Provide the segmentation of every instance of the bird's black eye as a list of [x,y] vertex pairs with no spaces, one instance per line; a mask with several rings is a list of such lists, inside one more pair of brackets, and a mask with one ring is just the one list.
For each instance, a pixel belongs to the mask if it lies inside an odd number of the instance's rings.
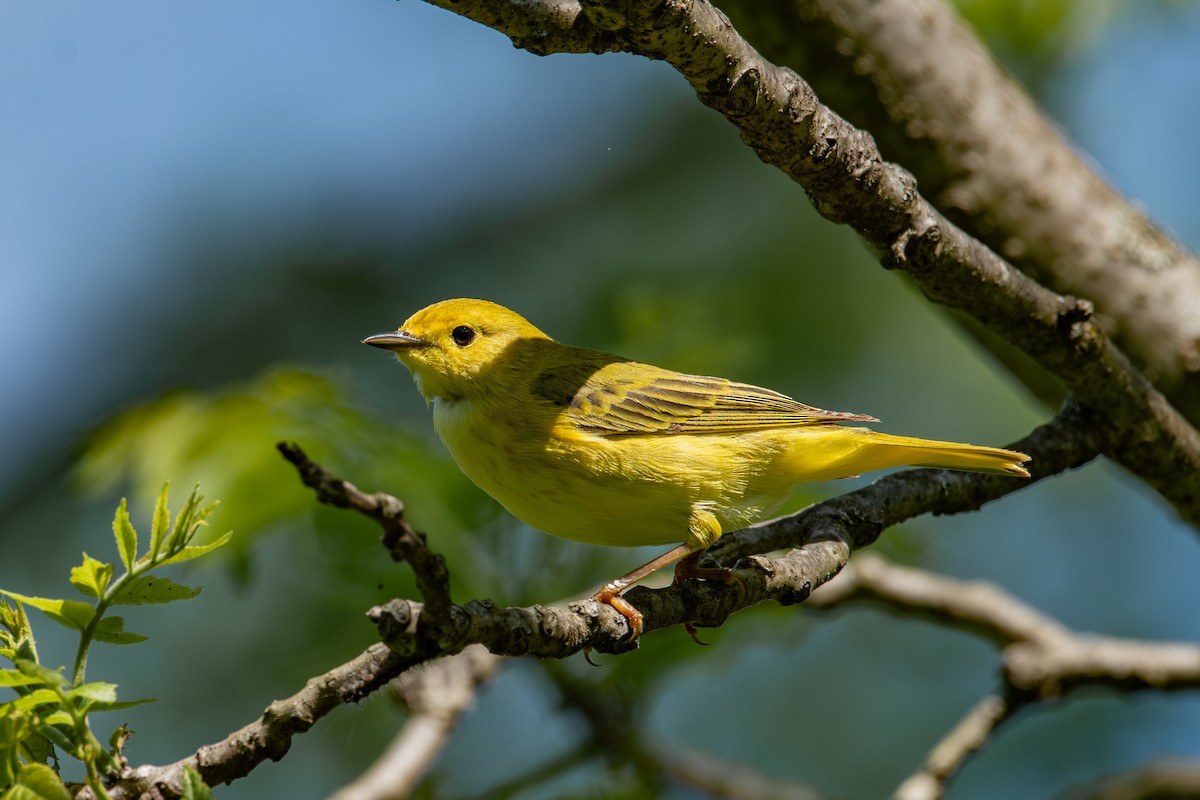
[[450,335],[452,339],[458,346],[467,346],[476,338],[476,331],[470,327],[465,325],[454,328]]

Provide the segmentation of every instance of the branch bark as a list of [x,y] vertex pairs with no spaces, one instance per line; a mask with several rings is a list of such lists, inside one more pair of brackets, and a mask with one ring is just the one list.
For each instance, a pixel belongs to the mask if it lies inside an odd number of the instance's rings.
[[209,786],[228,783],[247,774],[256,766],[266,760],[279,760],[288,752],[293,737],[308,730],[323,716],[339,706],[355,702],[380,688],[409,665],[383,644],[374,644],[354,659],[325,674],[309,680],[301,691],[291,697],[271,703],[259,719],[234,732],[219,742],[200,748],[194,755],[165,766],[144,765],[127,771],[109,791],[110,800],[177,798],[181,795],[183,768],[188,765],[196,769]]
[[767,57],[804,75],[821,97],[854,124],[873,133],[885,158],[904,164],[918,179],[923,192],[949,219],[1029,275],[1057,291],[1093,300],[1104,328],[1135,363],[1193,423],[1200,422],[1200,262],[1104,180],[1006,73],[945,0],[720,0],[738,28]]

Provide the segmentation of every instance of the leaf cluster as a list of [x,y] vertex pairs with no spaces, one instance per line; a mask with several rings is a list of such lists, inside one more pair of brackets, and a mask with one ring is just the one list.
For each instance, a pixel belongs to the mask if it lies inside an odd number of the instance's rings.
[[[160,568],[197,558],[229,542],[230,532],[204,544],[192,544],[218,503],[205,504],[196,487],[172,519],[168,506],[168,485],[164,484],[155,501],[149,538],[139,556],[139,536],[130,519],[125,498],[119,503],[112,526],[122,574],[116,564],[103,562],[84,552],[82,563],[71,570],[70,582],[87,600],[35,597],[0,588],[0,639],[0,655],[13,665],[0,671],[0,686],[14,690],[16,698],[0,705],[0,800],[23,798],[65,798],[71,796],[57,771],[60,752],[84,764],[87,784],[96,797],[105,798],[104,782],[118,775],[124,766],[122,749],[131,732],[123,726],[117,727],[103,745],[91,731],[90,712],[126,709],[150,700],[118,701],[116,683],[85,681],[87,658],[92,643],[135,644],[148,638],[126,629],[123,617],[109,614],[111,607],[163,604],[194,597],[202,590],[149,573]],[[71,676],[42,664],[25,607],[37,608],[53,620],[80,634]],[[193,782],[194,797],[203,797],[203,783]]]

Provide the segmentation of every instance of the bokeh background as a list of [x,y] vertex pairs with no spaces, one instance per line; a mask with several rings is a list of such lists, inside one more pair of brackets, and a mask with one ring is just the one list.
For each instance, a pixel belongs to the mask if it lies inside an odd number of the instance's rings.
[[[1052,415],[897,276],[880,270],[850,233],[816,218],[800,190],[758,160],[667,66],[626,56],[534,58],[494,32],[419,2],[72,2],[0,6],[0,455],[0,586],[30,595],[71,596],[67,576],[82,552],[115,561],[109,521],[124,495],[143,526],[160,483],[170,478],[176,507],[194,482],[221,504],[212,532],[236,531],[231,548],[171,577],[206,588],[190,603],[127,610],[128,626],[152,639],[129,649],[97,645],[88,678],[119,682],[121,698],[157,697],[159,702],[98,718],[100,734],[125,721],[137,732],[126,750],[134,763],[173,761],[249,722],[272,700],[357,653],[374,639],[365,608],[411,588],[405,568],[389,563],[369,524],[317,506],[273,447],[288,438],[361,487],[393,491],[451,563],[456,600],[487,595],[505,604],[546,603],[586,592],[651,555],[558,542],[517,524],[459,474],[434,438],[426,410],[401,366],[358,341],[447,296],[483,296],[516,308],[557,338],[671,366],[769,385],[822,407],[876,414],[892,432],[1003,445]],[[650,740],[701,750],[849,798],[884,795],[997,678],[996,652],[970,636],[870,610],[820,614],[801,608],[754,608],[707,635],[717,645],[698,649],[677,630],[647,636],[640,651],[594,670],[572,660],[565,669],[625,705]],[[1200,638],[1200,547],[1157,498],[1112,466],[1100,462],[960,519],[923,519],[887,534],[879,547],[890,556],[956,576],[989,580],[1077,629],[1144,638]],[[1194,249],[1199,242],[1200,7],[1193,3],[963,1],[962,5],[1002,58],[1110,179]],[[486,687],[424,787],[427,796],[608,797],[651,796],[630,767],[586,747],[588,732],[537,663],[517,661]],[[1159,756],[1200,757],[1200,696],[1089,692],[1021,715],[959,777],[954,797],[1040,797]],[[404,713],[382,694],[336,712],[296,740],[288,757],[217,793],[222,798],[320,797],[358,774],[402,724]],[[37,615],[43,661],[69,664],[73,639]],[[808,488],[792,507],[858,485],[844,482]],[[535,779],[528,776],[572,750],[582,755]],[[669,785],[663,796],[695,796]]]

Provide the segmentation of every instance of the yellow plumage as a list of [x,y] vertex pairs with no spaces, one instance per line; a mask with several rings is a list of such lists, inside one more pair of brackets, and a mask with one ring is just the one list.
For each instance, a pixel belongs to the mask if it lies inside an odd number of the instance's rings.
[[[555,342],[519,315],[488,301],[459,299],[440,302],[414,314],[397,332],[368,337],[364,342],[392,350],[411,371],[419,389],[432,406],[436,430],[464,473],[518,518],[547,533],[576,541],[621,546],[684,543],[675,558],[698,552],[726,533],[763,517],[801,483],[828,480],[905,464],[1027,477],[1024,454],[994,448],[893,436],[840,423],[878,421],[866,415],[824,411],[763,388],[713,377],[689,375]],[[629,616],[618,594],[633,578],[602,598]]]

